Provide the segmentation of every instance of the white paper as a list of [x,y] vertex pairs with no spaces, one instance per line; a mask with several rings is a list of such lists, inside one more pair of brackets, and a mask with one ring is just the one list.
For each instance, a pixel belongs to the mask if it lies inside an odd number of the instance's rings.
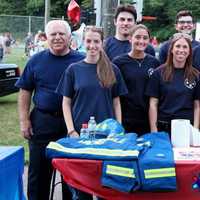
[[174,160],[177,161],[199,161],[200,159],[200,148],[196,148],[194,147],[192,148],[173,148],[174,156]]

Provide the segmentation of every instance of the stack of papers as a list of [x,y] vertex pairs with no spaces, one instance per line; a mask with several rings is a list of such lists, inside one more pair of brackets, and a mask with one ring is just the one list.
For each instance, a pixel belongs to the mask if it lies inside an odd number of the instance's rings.
[[192,148],[173,148],[174,156],[174,160],[177,161],[182,160],[186,161],[184,160],[191,161],[200,161],[200,148],[190,147]]

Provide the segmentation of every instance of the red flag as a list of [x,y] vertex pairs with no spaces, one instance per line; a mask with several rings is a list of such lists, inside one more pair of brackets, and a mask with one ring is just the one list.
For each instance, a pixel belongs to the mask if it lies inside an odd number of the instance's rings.
[[80,22],[80,14],[81,14],[79,5],[77,4],[75,0],[71,0],[68,6],[67,13],[67,15],[70,20],[73,24],[76,24]]

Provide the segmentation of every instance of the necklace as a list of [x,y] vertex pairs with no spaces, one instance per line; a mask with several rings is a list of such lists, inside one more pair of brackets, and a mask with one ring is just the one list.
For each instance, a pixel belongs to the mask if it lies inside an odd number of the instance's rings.
[[145,56],[143,59],[139,59],[133,58],[136,63],[137,63],[139,67],[141,67],[145,59]]
[[146,55],[145,53],[143,58],[135,58],[133,57],[131,51],[128,55],[137,63],[139,67],[141,67],[145,59]]

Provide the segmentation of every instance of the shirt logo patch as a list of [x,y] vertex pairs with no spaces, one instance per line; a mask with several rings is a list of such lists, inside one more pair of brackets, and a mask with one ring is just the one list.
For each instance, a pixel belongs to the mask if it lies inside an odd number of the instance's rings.
[[196,81],[192,80],[194,81],[190,81],[187,79],[185,79],[184,84],[187,88],[192,89],[196,86]]
[[149,68],[148,71],[148,75],[149,77],[153,74],[154,70],[153,68]]

